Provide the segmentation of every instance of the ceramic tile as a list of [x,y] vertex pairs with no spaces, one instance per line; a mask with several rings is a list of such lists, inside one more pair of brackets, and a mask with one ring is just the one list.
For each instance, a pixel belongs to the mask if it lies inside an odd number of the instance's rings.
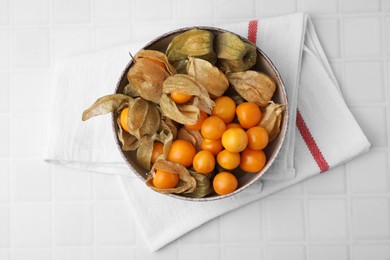
[[50,37],[48,29],[33,29],[15,29],[13,35],[13,66],[16,68],[39,68],[48,67],[50,64]]
[[324,1],[318,0],[303,0],[301,4],[302,6],[302,11],[304,11],[310,14],[320,14],[329,13],[333,14],[338,12],[338,6],[339,0]]
[[132,40],[132,28],[130,27],[105,27],[101,28],[96,28],[95,31],[95,35],[96,49],[98,49],[107,48],[116,45],[130,43]]
[[351,191],[355,193],[367,193],[386,192],[388,189],[389,180],[388,177],[388,154],[385,152],[381,152],[371,151],[362,156],[358,159],[353,161],[348,164],[348,171],[349,177],[351,181]]
[[352,216],[353,234],[354,238],[359,239],[389,239],[390,235],[390,221],[389,204],[389,200],[384,198],[356,198],[352,200]]
[[[34,114],[29,116],[25,115],[18,116],[14,116],[11,121],[11,136],[12,156],[18,157],[25,156],[42,156],[45,145],[47,141],[46,135],[47,123],[47,116],[43,116]],[[26,134],[26,129],[28,129],[28,134]]]
[[274,260],[283,260],[287,259],[292,260],[304,260],[305,258],[305,250],[303,246],[288,246],[281,245],[279,246],[269,246],[266,251],[266,255],[265,259]]
[[8,157],[10,154],[10,135],[11,137],[10,130],[10,120],[8,116],[1,116],[0,114],[0,126],[1,124],[0,131],[0,158],[4,157]]
[[36,0],[32,1],[26,0],[13,0],[12,3],[13,11],[12,15],[14,24],[21,24],[25,25],[25,24],[29,25],[34,24],[44,24],[49,22],[49,4],[48,0]]
[[341,199],[310,199],[308,202],[308,211],[309,235],[311,239],[316,240],[336,239],[339,240],[347,238],[347,212],[346,201]]
[[390,246],[388,245],[353,245],[352,248],[352,259],[356,260],[377,259],[390,259]]
[[390,17],[386,17],[385,20],[385,34],[386,48],[386,52],[389,57],[390,55]]
[[245,245],[241,246],[227,246],[223,248],[222,249],[222,259],[227,260],[247,259],[251,259],[262,260],[263,249],[256,245],[256,246]]
[[93,243],[93,212],[91,204],[63,204],[57,203],[55,206],[55,211],[54,215],[55,223],[55,234],[54,241],[57,246],[91,246]]
[[262,218],[260,210],[259,203],[252,203],[228,214],[221,219],[221,223],[222,239],[225,242],[238,242],[236,241],[245,242],[251,242],[260,241],[262,238],[262,234],[261,230],[262,224]]
[[51,246],[51,233],[52,235],[51,226],[52,221],[51,214],[51,205],[30,204],[32,205],[24,204],[18,204],[13,206],[13,234],[12,232],[13,241],[16,247],[36,247]]
[[195,20],[212,19],[214,14],[213,9],[214,8],[206,8],[213,4],[212,3],[211,1],[205,0],[191,1],[193,0],[180,0],[182,1],[177,1],[176,13],[176,17],[180,20]]
[[[28,104],[29,107],[28,112],[31,113],[46,113],[49,108],[49,102],[48,102],[50,94],[50,76],[49,72],[15,72],[14,75],[12,93],[12,110],[13,112],[22,114],[26,112],[26,105]],[[41,93],[38,95],[35,93]]]
[[70,169],[66,167],[62,166],[52,166],[52,176],[54,181],[53,186],[54,194],[54,198],[58,201],[77,201],[88,200],[92,199],[92,178],[91,173],[86,172],[79,170]]
[[348,13],[365,13],[376,12],[380,12],[381,8],[381,1],[379,0],[343,0],[342,2],[341,0],[342,6],[342,10]]
[[179,257],[178,259],[195,260],[201,259],[204,260],[210,260],[219,259],[220,257],[220,251],[218,247],[206,246],[189,246],[185,247],[180,247],[179,250]]
[[[170,259],[174,260],[179,259],[178,256],[178,252],[177,248],[170,246],[168,246],[156,252],[150,252],[150,250],[146,247],[142,247],[137,250],[137,254],[136,255],[137,259],[148,260],[159,260]],[[182,258],[187,260],[187,257]]]
[[267,229],[267,238],[272,241],[273,240],[303,240],[305,232],[304,227],[304,220],[303,205],[301,200],[283,199],[266,199],[267,215],[267,221],[266,225]]
[[349,102],[383,102],[385,97],[384,91],[383,72],[383,66],[381,62],[371,61],[373,62],[347,62],[345,66],[346,86],[346,97]]
[[13,161],[12,168],[12,182],[13,192],[12,196],[15,201],[20,202],[49,201],[51,198],[51,180],[50,165],[44,162],[33,159],[19,159]]
[[73,29],[65,28],[63,29],[55,29],[53,34],[54,40],[54,53],[55,59],[61,59],[83,53],[87,52],[91,50],[91,42],[90,29],[83,29],[77,28]]
[[229,0],[218,0],[217,3],[216,10],[216,14],[217,18],[227,18],[231,19],[248,18],[254,18],[255,16],[255,10],[253,7],[253,0],[243,0],[239,1]]
[[93,249],[91,248],[58,248],[54,250],[53,256],[53,260],[93,260]]
[[381,20],[376,17],[361,17],[357,18],[346,18],[344,21],[344,32],[345,49],[345,53],[347,57],[358,58],[369,57],[371,58],[380,56],[381,52]]
[[13,251],[13,260],[29,260],[33,259],[46,260],[51,260],[51,250],[49,249],[17,249]]
[[314,260],[326,260],[330,259],[345,260],[349,260],[349,253],[348,246],[344,245],[314,245],[310,247],[309,254],[309,259]]
[[[0,206],[0,251],[2,247],[3,248],[6,248],[10,246],[10,238],[11,240],[10,231],[10,225],[11,221],[10,216],[10,208],[7,206]],[[0,255],[1,257],[1,253]]]
[[10,257],[10,253],[8,251],[2,250],[0,248],[0,259],[4,260],[8,260],[12,259]]
[[86,23],[90,21],[90,12],[91,0],[66,0],[68,1],[55,0],[53,4],[53,14],[54,22],[62,24],[65,23]]
[[96,227],[96,242],[100,245],[127,245],[135,243],[135,227],[133,215],[131,213],[126,202],[108,202],[106,203],[100,203],[96,205],[95,215]]
[[129,21],[132,15],[137,15],[131,7],[131,2],[126,0],[117,0],[111,1],[99,0],[95,0],[94,3],[94,15],[96,23],[105,23],[124,22]]
[[117,260],[121,260],[136,259],[135,252],[136,251],[132,248],[122,248],[124,247],[118,248],[113,247],[115,248],[109,247],[111,248],[99,248],[98,250],[97,259],[100,260],[110,260],[114,259]]
[[10,164],[8,160],[0,160],[0,203],[4,202],[8,202],[10,197],[10,184],[9,186],[10,180]]
[[11,0],[0,0],[0,25],[4,25],[9,24],[9,1]]
[[135,0],[135,18],[139,21],[148,21],[163,20],[170,20],[172,16],[172,9],[171,0],[155,1],[153,4],[153,8],[150,8],[150,3],[146,1],[139,0]]
[[0,94],[0,113],[6,113],[10,111],[10,94],[11,90],[10,81],[10,73],[6,72],[0,72],[0,90],[2,94],[1,96]]
[[255,5],[256,9],[256,16],[259,17],[263,17],[281,15],[296,12],[297,10],[297,1],[295,0],[288,0],[290,1],[282,0],[275,0],[271,1],[267,0],[258,0]]
[[1,56],[0,63],[0,69],[5,69],[9,67],[10,51],[10,45],[9,40],[10,34],[9,30],[1,29],[0,30],[0,58]]

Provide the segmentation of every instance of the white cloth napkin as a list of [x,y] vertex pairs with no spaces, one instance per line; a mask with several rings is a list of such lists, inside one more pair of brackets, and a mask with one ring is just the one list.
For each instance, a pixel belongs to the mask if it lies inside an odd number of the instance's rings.
[[159,194],[147,188],[144,183],[133,175],[124,163],[116,145],[111,124],[111,116],[104,116],[81,123],[81,112],[99,97],[113,92],[116,83],[129,60],[128,50],[134,53],[143,47],[143,43],[126,45],[87,54],[61,61],[56,68],[56,82],[51,110],[53,115],[50,122],[48,145],[45,154],[45,161],[91,171],[114,174],[124,185],[124,189],[141,231],[152,252],[157,250],[191,230],[216,217],[292,185],[351,159],[368,150],[370,145],[342,98],[338,85],[321,46],[312,24],[307,15],[299,13],[285,16],[242,23],[218,26],[240,34],[253,40],[269,56],[279,71],[285,84],[288,95],[290,117],[288,132],[280,154],[271,169],[263,176],[262,181],[254,184],[244,191],[228,198],[205,203],[184,201]]

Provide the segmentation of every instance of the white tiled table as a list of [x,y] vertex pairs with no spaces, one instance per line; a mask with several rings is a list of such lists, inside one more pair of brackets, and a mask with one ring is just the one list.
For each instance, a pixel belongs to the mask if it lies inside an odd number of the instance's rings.
[[[111,0],[0,0],[0,260],[95,259],[268,259],[330,259],[379,260],[390,259],[390,197],[389,172],[390,36],[390,0],[242,0],[238,1],[176,0],[151,1]],[[46,138],[48,98],[53,79],[52,69],[56,60],[79,53],[140,39],[151,38],[176,26],[214,24],[217,20],[234,21],[263,16],[271,16],[303,10],[311,15],[330,61],[340,82],[346,101],[373,145],[370,152],[354,161],[301,184],[212,221],[178,240],[155,254],[150,253],[138,232],[115,177],[85,173],[46,164],[40,159]]]

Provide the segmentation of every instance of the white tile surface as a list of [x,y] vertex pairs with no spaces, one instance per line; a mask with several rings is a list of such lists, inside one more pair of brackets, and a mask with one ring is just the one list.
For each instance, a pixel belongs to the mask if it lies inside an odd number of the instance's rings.
[[10,76],[8,72],[0,72],[0,89],[2,94],[0,97],[0,113],[5,113],[9,112],[10,108],[10,83]]
[[32,1],[26,0],[12,0],[12,15],[14,24],[20,25],[23,24],[43,24],[48,23],[49,19],[49,0],[36,0]]
[[65,1],[57,0],[53,0],[53,19],[55,23],[63,24],[68,23],[86,23],[90,21],[90,13],[91,1],[87,0],[69,0]]
[[51,201],[51,182],[50,165],[41,161],[33,159],[15,159],[12,163],[12,174],[11,178],[12,182],[12,197],[14,201],[21,202],[28,202],[47,201]]
[[378,61],[368,61],[366,62],[349,62],[345,64],[346,86],[346,97],[349,102],[383,102],[385,99],[385,93],[383,78],[383,67],[382,62]]
[[389,201],[387,198],[357,198],[352,200],[352,214],[353,234],[356,239],[389,239],[390,235],[390,224]]
[[[50,72],[18,72],[14,74],[13,83],[15,87],[12,90],[12,100],[11,98],[12,110],[13,112],[22,114],[26,113],[26,106],[28,106],[28,113],[44,113],[48,111],[50,103],[48,102],[49,98],[50,88]],[[36,93],[41,93],[40,95],[36,95]]]
[[12,229],[13,231],[12,235],[13,243],[15,247],[42,247],[51,245],[51,238],[52,233],[51,230],[52,224],[51,206],[44,204],[41,205],[37,204],[18,204],[13,207]]
[[96,239],[97,244],[102,245],[127,245],[135,243],[135,226],[133,217],[128,206],[125,202],[108,202],[106,203],[98,203],[95,210],[96,232]]
[[309,253],[309,259],[314,260],[323,260],[332,259],[345,260],[349,259],[349,251],[347,246],[343,245],[315,245],[310,248]]
[[93,260],[93,249],[91,248],[59,248],[54,251],[53,258],[55,260]]
[[8,157],[10,154],[10,135],[11,137],[10,130],[10,120],[8,116],[1,116],[0,114],[0,126],[1,124],[0,133],[0,157]]
[[286,259],[295,260],[304,260],[305,258],[305,248],[302,246],[269,246],[266,251],[266,255],[265,259],[274,260],[282,260]]
[[353,255],[353,259],[357,260],[374,259],[389,259],[390,257],[390,246],[388,245],[354,245],[352,248]]
[[344,35],[345,49],[345,53],[347,57],[355,58],[368,57],[379,57],[381,54],[382,43],[381,34],[381,19],[377,17],[365,17],[363,18],[359,17],[357,18],[346,18],[344,21]]
[[308,206],[309,236],[314,240],[321,240],[334,239],[339,240],[347,238],[347,209],[345,200],[337,199],[319,199],[317,200],[313,199],[308,201]]
[[1,69],[8,68],[9,66],[9,45],[10,47],[9,40],[9,30],[1,29],[0,30],[0,58],[1,56],[0,63],[0,67]]
[[267,238],[272,241],[273,240],[303,240],[305,232],[304,227],[303,204],[301,200],[283,199],[266,199],[267,209],[266,208],[267,215],[267,219],[266,223],[267,231]]
[[13,260],[28,260],[33,259],[46,260],[50,260],[51,258],[51,250],[49,249],[15,249],[13,253]]
[[10,215],[10,207],[6,206],[0,206],[0,249],[2,248],[6,248],[10,246],[10,222],[11,224]]
[[58,203],[55,207],[54,217],[55,227],[55,236],[54,241],[57,246],[89,246],[93,245],[93,209],[91,204],[63,204]]
[[245,206],[239,211],[234,211],[228,214],[221,219],[221,224],[222,240],[225,242],[234,242],[238,241],[243,242],[253,242],[260,241],[262,238],[261,225],[262,217],[259,205],[258,203],[254,203],[249,205]]
[[343,0],[342,2],[341,0],[342,6],[342,10],[349,13],[360,13],[358,12],[364,13],[375,12],[379,12],[381,8],[381,1],[379,0]]
[[53,187],[54,197],[56,201],[77,201],[92,200],[92,177],[90,173],[78,170],[70,169],[55,165],[56,166],[52,166],[53,177],[54,179]]
[[10,196],[9,192],[10,186],[9,188],[10,176],[10,168],[9,161],[5,160],[0,160],[0,204],[1,202],[5,203],[9,201]]
[[[389,159],[390,51],[390,0],[247,0],[243,1],[121,0],[110,1],[98,0],[35,0],[0,0],[0,259],[56,260],[155,259],[213,259],[292,259],[321,260],[328,259],[347,260],[390,259]],[[148,40],[177,26],[216,24],[217,20],[234,21],[289,13],[302,10],[310,14],[347,102],[373,147],[371,152],[347,164],[260,201],[216,219],[200,227],[155,253],[149,252],[142,235],[129,211],[129,205],[121,191],[120,178],[71,170],[43,163],[41,157],[46,138],[48,95],[53,85],[55,61],[83,52],[144,39]]]
[[50,33],[48,29],[40,29],[15,29],[13,33],[13,47],[12,45],[13,64],[15,68],[37,68],[48,67],[50,64]]

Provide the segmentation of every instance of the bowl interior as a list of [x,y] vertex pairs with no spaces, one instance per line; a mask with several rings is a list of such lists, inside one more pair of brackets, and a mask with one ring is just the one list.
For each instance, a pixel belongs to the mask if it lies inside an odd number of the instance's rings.
[[[283,113],[281,128],[280,132],[274,141],[268,144],[264,150],[267,160],[265,167],[258,173],[251,173],[239,172],[236,174],[238,181],[238,188],[231,194],[221,196],[213,193],[204,198],[191,198],[179,195],[171,194],[169,196],[181,199],[193,201],[208,201],[222,198],[233,195],[245,189],[263,175],[274,161],[282,145],[287,129],[288,113],[288,109],[285,109]],[[276,83],[276,90],[272,100],[277,103],[285,104],[287,108],[287,98],[284,86],[281,78],[275,67],[267,56],[257,47],[257,61],[255,65],[251,70],[261,71],[273,78]],[[143,49],[157,50],[165,53],[166,49],[168,45],[174,37],[190,29],[194,29],[195,28],[207,30],[213,33],[215,36],[227,30],[211,27],[191,27],[189,28],[184,28],[167,33],[155,39],[146,45]],[[132,171],[133,171],[144,183],[147,177],[147,171],[139,166],[136,159],[135,152],[128,152],[122,151],[119,140],[115,134],[118,146],[125,160]],[[134,63],[130,61],[124,70],[117,85],[115,93],[122,93],[124,87],[128,84],[127,75],[128,71]],[[115,115],[113,116],[113,125],[116,133],[117,127]]]

